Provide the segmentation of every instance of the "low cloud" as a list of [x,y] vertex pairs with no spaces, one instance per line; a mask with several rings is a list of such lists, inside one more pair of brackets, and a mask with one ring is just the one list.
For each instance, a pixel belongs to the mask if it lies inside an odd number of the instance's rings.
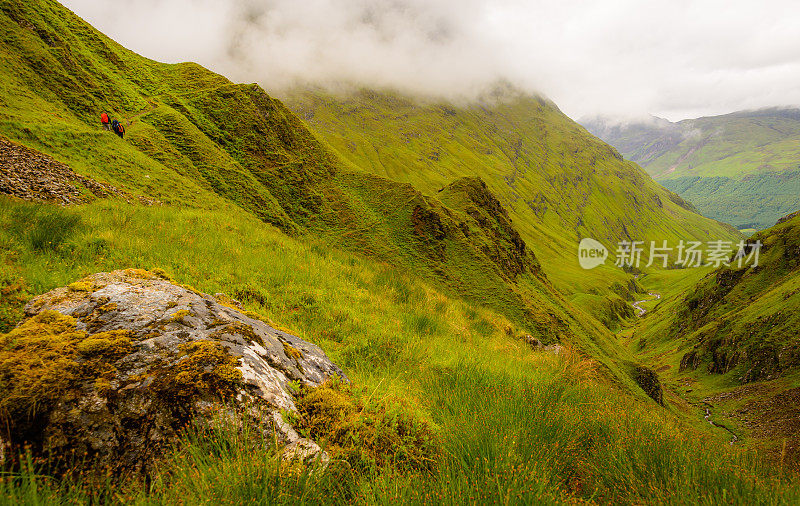
[[95,0],[61,0],[68,7],[123,44],[144,55],[162,61],[197,61],[237,81],[258,82],[273,93],[298,82],[325,84],[347,82],[398,88],[407,92],[469,98],[498,79],[506,79],[527,90],[544,93],[572,117],[600,114],[621,117],[645,117],[649,112],[672,120],[751,108],[800,104],[800,38],[796,35],[800,17],[800,4],[790,1],[658,1],[624,0],[584,1],[462,0],[302,0],[127,0],[123,2],[99,2]]

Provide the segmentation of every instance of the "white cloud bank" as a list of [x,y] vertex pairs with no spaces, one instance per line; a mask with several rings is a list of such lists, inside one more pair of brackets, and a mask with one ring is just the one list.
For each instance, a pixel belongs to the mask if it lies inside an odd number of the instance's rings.
[[554,0],[543,1],[499,0],[62,0],[63,4],[124,45],[144,55],[164,62],[197,61],[238,81],[256,81],[272,92],[298,81],[329,82],[352,81],[373,86],[391,86],[407,91],[461,97],[501,78],[550,97],[572,118],[596,114],[636,117],[651,113],[674,120],[751,108],[800,104],[800,1],[685,0],[604,0],[600,1]]

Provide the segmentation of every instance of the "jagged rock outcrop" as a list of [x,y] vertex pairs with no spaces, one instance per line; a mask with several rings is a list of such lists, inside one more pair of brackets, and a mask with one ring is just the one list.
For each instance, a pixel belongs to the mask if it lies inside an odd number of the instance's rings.
[[481,252],[496,265],[502,275],[512,280],[526,272],[545,278],[538,261],[512,223],[508,212],[491,192],[485,182],[480,177],[461,177],[439,191],[439,198],[448,205],[466,214],[466,221],[459,224],[461,230]]
[[[223,296],[213,297],[174,283],[149,271],[132,269],[93,275],[35,298],[26,307],[26,319],[10,333],[0,337],[0,435],[14,450],[27,443],[35,454],[60,458],[74,454],[97,468],[146,471],[151,461],[173,442],[188,424],[211,426],[220,420],[253,425],[265,433],[267,440],[287,445],[285,455],[305,460],[325,456],[314,442],[301,438],[280,412],[296,410],[290,383],[317,386],[333,376],[345,376],[317,346],[269,326],[252,313],[244,312]],[[0,448],[7,458],[12,451]]]

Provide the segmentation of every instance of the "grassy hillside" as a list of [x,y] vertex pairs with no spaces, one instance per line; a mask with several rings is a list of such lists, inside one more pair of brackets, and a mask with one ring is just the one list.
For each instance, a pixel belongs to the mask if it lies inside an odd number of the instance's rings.
[[507,87],[499,87],[479,104],[465,105],[405,97],[396,93],[362,90],[336,96],[320,91],[299,90],[290,94],[286,104],[310,125],[343,157],[362,170],[408,183],[433,195],[456,178],[480,176],[508,211],[511,220],[556,286],[568,294],[589,309],[605,305],[597,295],[616,283],[626,286],[632,278],[619,269],[605,267],[588,273],[577,266],[576,247],[582,237],[593,237],[613,249],[620,240],[663,240],[729,238],[736,236],[731,229],[693,213],[678,196],[660,187],[633,163],[623,161],[614,149],[596,139],[558,110],[553,103],[539,97],[527,96]]
[[800,207],[800,110],[776,108],[680,121],[675,124],[655,117],[651,122],[617,125],[602,119],[587,120],[585,124],[590,131],[619,149],[625,157],[638,163],[661,184],[693,203],[704,215],[730,223],[741,229],[750,228],[762,229],[773,225],[778,218]]
[[[563,294],[581,295],[585,308],[600,300],[621,301],[620,295],[599,288],[615,284],[624,296],[630,276],[608,266],[593,280],[576,266],[573,250],[581,231],[603,229],[605,240],[643,234],[664,238],[734,237],[731,231],[684,209],[680,199],[659,188],[632,164],[622,163],[609,147],[592,139],[545,101],[509,97],[483,113],[446,109],[443,118],[468,119],[469,130],[447,123],[470,148],[445,157],[441,175],[411,171],[415,178],[369,170],[370,157],[350,158],[326,133],[321,141],[296,115],[256,85],[237,85],[194,64],[166,65],[147,60],[115,44],[54,1],[0,1],[0,135],[63,163],[82,175],[150,200],[95,199],[68,208],[0,195],[0,368],[13,367],[20,348],[11,329],[30,297],[95,272],[131,267],[153,269],[207,293],[226,292],[271,324],[319,345],[352,379],[351,387],[328,385],[315,393],[323,408],[322,423],[312,424],[307,411],[292,415],[334,458],[329,468],[311,473],[282,465],[273,448],[237,433],[188,434],[145,482],[101,475],[54,476],[46,462],[20,461],[0,450],[0,503],[309,503],[396,502],[511,503],[711,503],[721,501],[791,504],[798,500],[794,479],[749,453],[723,447],[718,439],[656,405],[633,381],[637,357],[597,320],[577,308]],[[96,116],[104,109],[129,123],[125,141],[100,130]],[[446,139],[430,105],[420,113],[428,137]],[[397,149],[380,153],[411,161],[411,152],[389,134],[382,140]],[[518,127],[519,164],[508,174],[507,153]],[[558,354],[531,348],[527,334],[547,343],[561,341]],[[492,132],[482,150],[466,139],[482,129]],[[386,116],[387,133],[401,124]],[[482,171],[461,170],[470,159]],[[426,435],[423,447],[407,432]]]
[[763,242],[758,267],[726,267],[708,273],[694,284],[675,285],[675,276],[666,283],[656,277],[641,280],[648,287],[668,294],[644,321],[631,345],[668,378],[676,392],[696,404],[714,406],[718,423],[722,420],[739,434],[746,444],[766,449],[787,462],[797,462],[800,457],[800,442],[797,437],[797,412],[796,395],[800,386],[800,318],[796,309],[800,302],[800,218],[795,215],[774,227],[756,234],[748,240]]
[[[291,112],[256,85],[237,85],[195,64],[166,65],[144,59],[105,37],[53,1],[23,2],[4,1],[0,6],[2,36],[0,134],[58,159],[80,174],[169,205],[215,210],[236,206],[291,235],[319,234],[333,247],[344,247],[440,282],[459,295],[500,310],[546,342],[570,334],[571,311],[549,285],[533,255],[520,255],[521,268],[511,274],[486,251],[487,242],[501,256],[515,256],[518,246],[493,233],[492,227],[473,227],[468,237],[461,229],[472,220],[465,214],[448,208],[409,185],[352,170],[312,134]],[[98,114],[105,110],[129,123],[125,141],[99,130]]]
[[[516,337],[531,335],[543,343],[568,342],[599,360],[614,380],[640,392],[620,364],[625,353],[605,327],[575,308],[552,286],[533,251],[522,240],[495,197],[480,181],[449,179],[450,190],[440,194],[354,168],[316,138],[294,114],[256,85],[237,85],[195,64],[165,65],[142,58],[105,37],[54,1],[44,0],[33,2],[4,1],[0,6],[0,24],[3,38],[0,83],[4,90],[0,113],[0,135],[53,157],[79,173],[136,195],[144,195],[167,206],[236,215],[241,210],[294,237],[314,237],[331,249],[346,249],[374,262],[390,264],[402,272],[428,280],[450,295],[498,312],[514,323]],[[98,113],[105,110],[129,123],[124,141],[99,128]],[[55,287],[55,279],[34,284],[36,293]]]
[[[515,336],[521,329],[501,314],[454,298],[414,276],[356,254],[330,248],[325,239],[288,237],[241,209],[210,210],[156,206],[146,207],[108,200],[66,209],[51,205],[25,203],[0,196],[0,244],[4,302],[74,281],[89,273],[127,267],[162,268],[169,276],[205,292],[232,294],[271,324],[320,345],[354,382],[354,396],[367,406],[359,428],[411,419],[434,433],[423,467],[401,465],[402,445],[377,455],[358,440],[340,449],[327,472],[309,475],[284,468],[270,446],[256,446],[234,433],[187,436],[187,444],[169,455],[148,489],[137,483],[96,482],[78,477],[65,480],[46,479],[42,468],[2,474],[0,502],[12,504],[60,504],[68,501],[147,504],[211,502],[321,503],[476,502],[567,504],[582,500],[606,503],[709,503],[719,497],[766,504],[790,504],[798,499],[791,477],[774,474],[773,468],[674,418],[671,413],[608,382],[605,367],[567,348],[558,355],[534,351]],[[59,241],[36,241],[58,229]],[[385,464],[369,464],[377,457]]]

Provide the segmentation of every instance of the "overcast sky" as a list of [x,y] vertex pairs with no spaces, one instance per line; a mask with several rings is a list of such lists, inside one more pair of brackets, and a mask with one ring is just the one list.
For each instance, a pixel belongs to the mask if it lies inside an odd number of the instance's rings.
[[323,83],[350,81],[372,86],[389,86],[412,92],[467,98],[488,84],[504,78],[528,90],[544,93],[573,118],[597,114],[634,117],[652,113],[672,120],[777,105],[800,105],[800,1],[689,0],[581,0],[138,0],[61,0],[66,6],[127,47],[153,59],[167,62],[196,61],[239,82],[258,82],[272,94],[298,80]]

